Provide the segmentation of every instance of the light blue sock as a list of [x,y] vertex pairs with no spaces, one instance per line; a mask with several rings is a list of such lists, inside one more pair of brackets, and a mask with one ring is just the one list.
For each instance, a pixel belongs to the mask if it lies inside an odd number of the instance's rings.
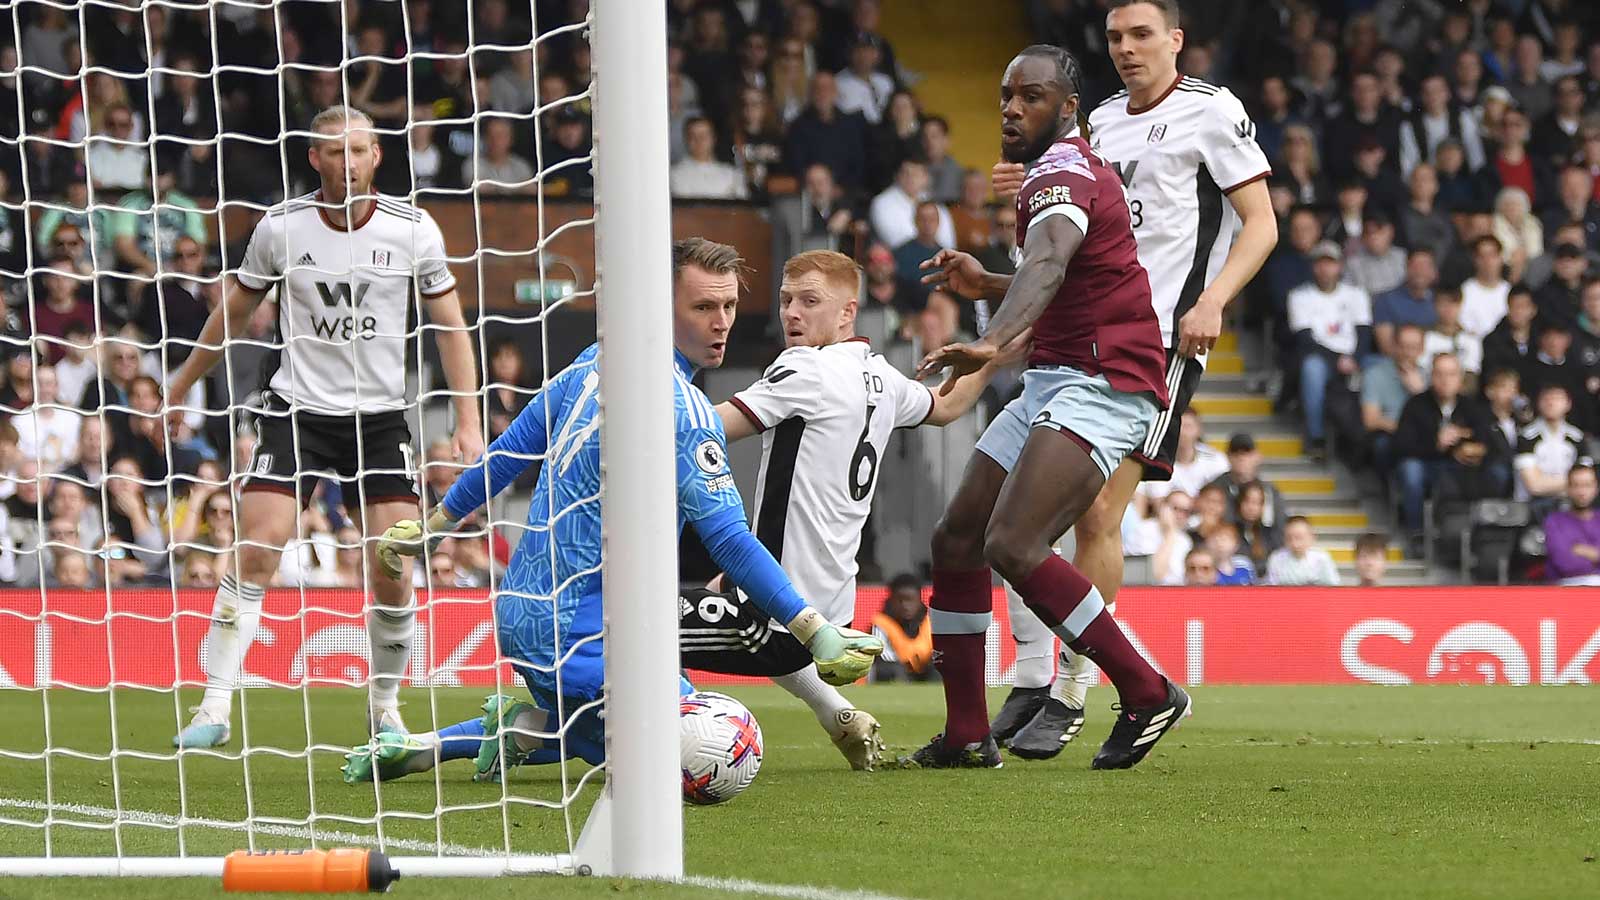
[[446,727],[438,732],[440,761],[460,759],[475,759],[484,743],[482,739],[485,734],[481,718],[474,718]]

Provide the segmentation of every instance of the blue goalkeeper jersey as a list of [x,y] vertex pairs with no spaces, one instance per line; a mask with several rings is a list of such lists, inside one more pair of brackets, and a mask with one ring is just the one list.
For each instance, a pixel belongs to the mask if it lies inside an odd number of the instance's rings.
[[[603,678],[601,545],[599,374],[598,345],[591,345],[540,391],[474,467],[465,470],[441,502],[452,517],[460,520],[513,482],[533,461],[543,458],[524,533],[498,586],[496,601],[501,653],[514,661],[531,687],[577,699],[597,697]],[[771,556],[750,533],[729,466],[722,422],[706,395],[689,380],[694,373],[686,358],[675,351],[675,394],[678,524],[693,523],[713,558],[769,613],[785,623],[805,607]],[[553,668],[561,658],[559,686]],[[677,605],[676,595],[660,601]]]

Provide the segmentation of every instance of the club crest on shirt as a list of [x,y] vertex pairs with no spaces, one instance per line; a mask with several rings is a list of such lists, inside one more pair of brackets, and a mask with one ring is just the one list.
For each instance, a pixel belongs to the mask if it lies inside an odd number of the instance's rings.
[[372,259],[373,265],[381,267],[388,267],[390,264],[390,251],[386,250],[375,250],[372,251]]
[[1167,127],[1164,123],[1153,125],[1151,128],[1147,140],[1148,143],[1154,143],[1163,140]]

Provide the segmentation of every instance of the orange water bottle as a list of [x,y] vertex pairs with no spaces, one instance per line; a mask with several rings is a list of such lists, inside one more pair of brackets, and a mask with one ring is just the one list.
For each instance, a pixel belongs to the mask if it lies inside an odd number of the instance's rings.
[[400,875],[381,851],[344,848],[329,850],[312,849],[306,850],[236,851],[225,857],[223,875],[224,891],[285,892],[385,892]]

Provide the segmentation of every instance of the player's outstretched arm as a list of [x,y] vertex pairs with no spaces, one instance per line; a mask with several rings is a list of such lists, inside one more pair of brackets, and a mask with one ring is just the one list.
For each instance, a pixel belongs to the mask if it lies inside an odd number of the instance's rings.
[[237,332],[242,332],[250,317],[267,292],[249,289],[230,274],[224,284],[224,299],[210,314],[197,339],[197,344],[169,382],[166,394],[168,398],[184,398],[195,384],[211,370],[222,356],[222,346]]
[[946,379],[933,393],[933,406],[924,422],[928,425],[942,426],[958,420],[973,408],[996,373],[1001,370],[1025,360],[1032,347],[1032,330],[1028,329],[1001,349],[999,353],[971,377]]
[[442,327],[436,338],[447,385],[452,394],[452,402],[456,416],[456,429],[452,439],[459,459],[475,459],[483,453],[484,445],[477,391],[478,387],[476,362],[457,292],[453,289],[428,301],[428,313],[431,323]]
[[963,251],[944,249],[920,265],[920,269],[929,271],[920,279],[923,284],[948,289],[969,300],[1003,299],[1009,289],[1013,276],[988,272],[975,257]]

